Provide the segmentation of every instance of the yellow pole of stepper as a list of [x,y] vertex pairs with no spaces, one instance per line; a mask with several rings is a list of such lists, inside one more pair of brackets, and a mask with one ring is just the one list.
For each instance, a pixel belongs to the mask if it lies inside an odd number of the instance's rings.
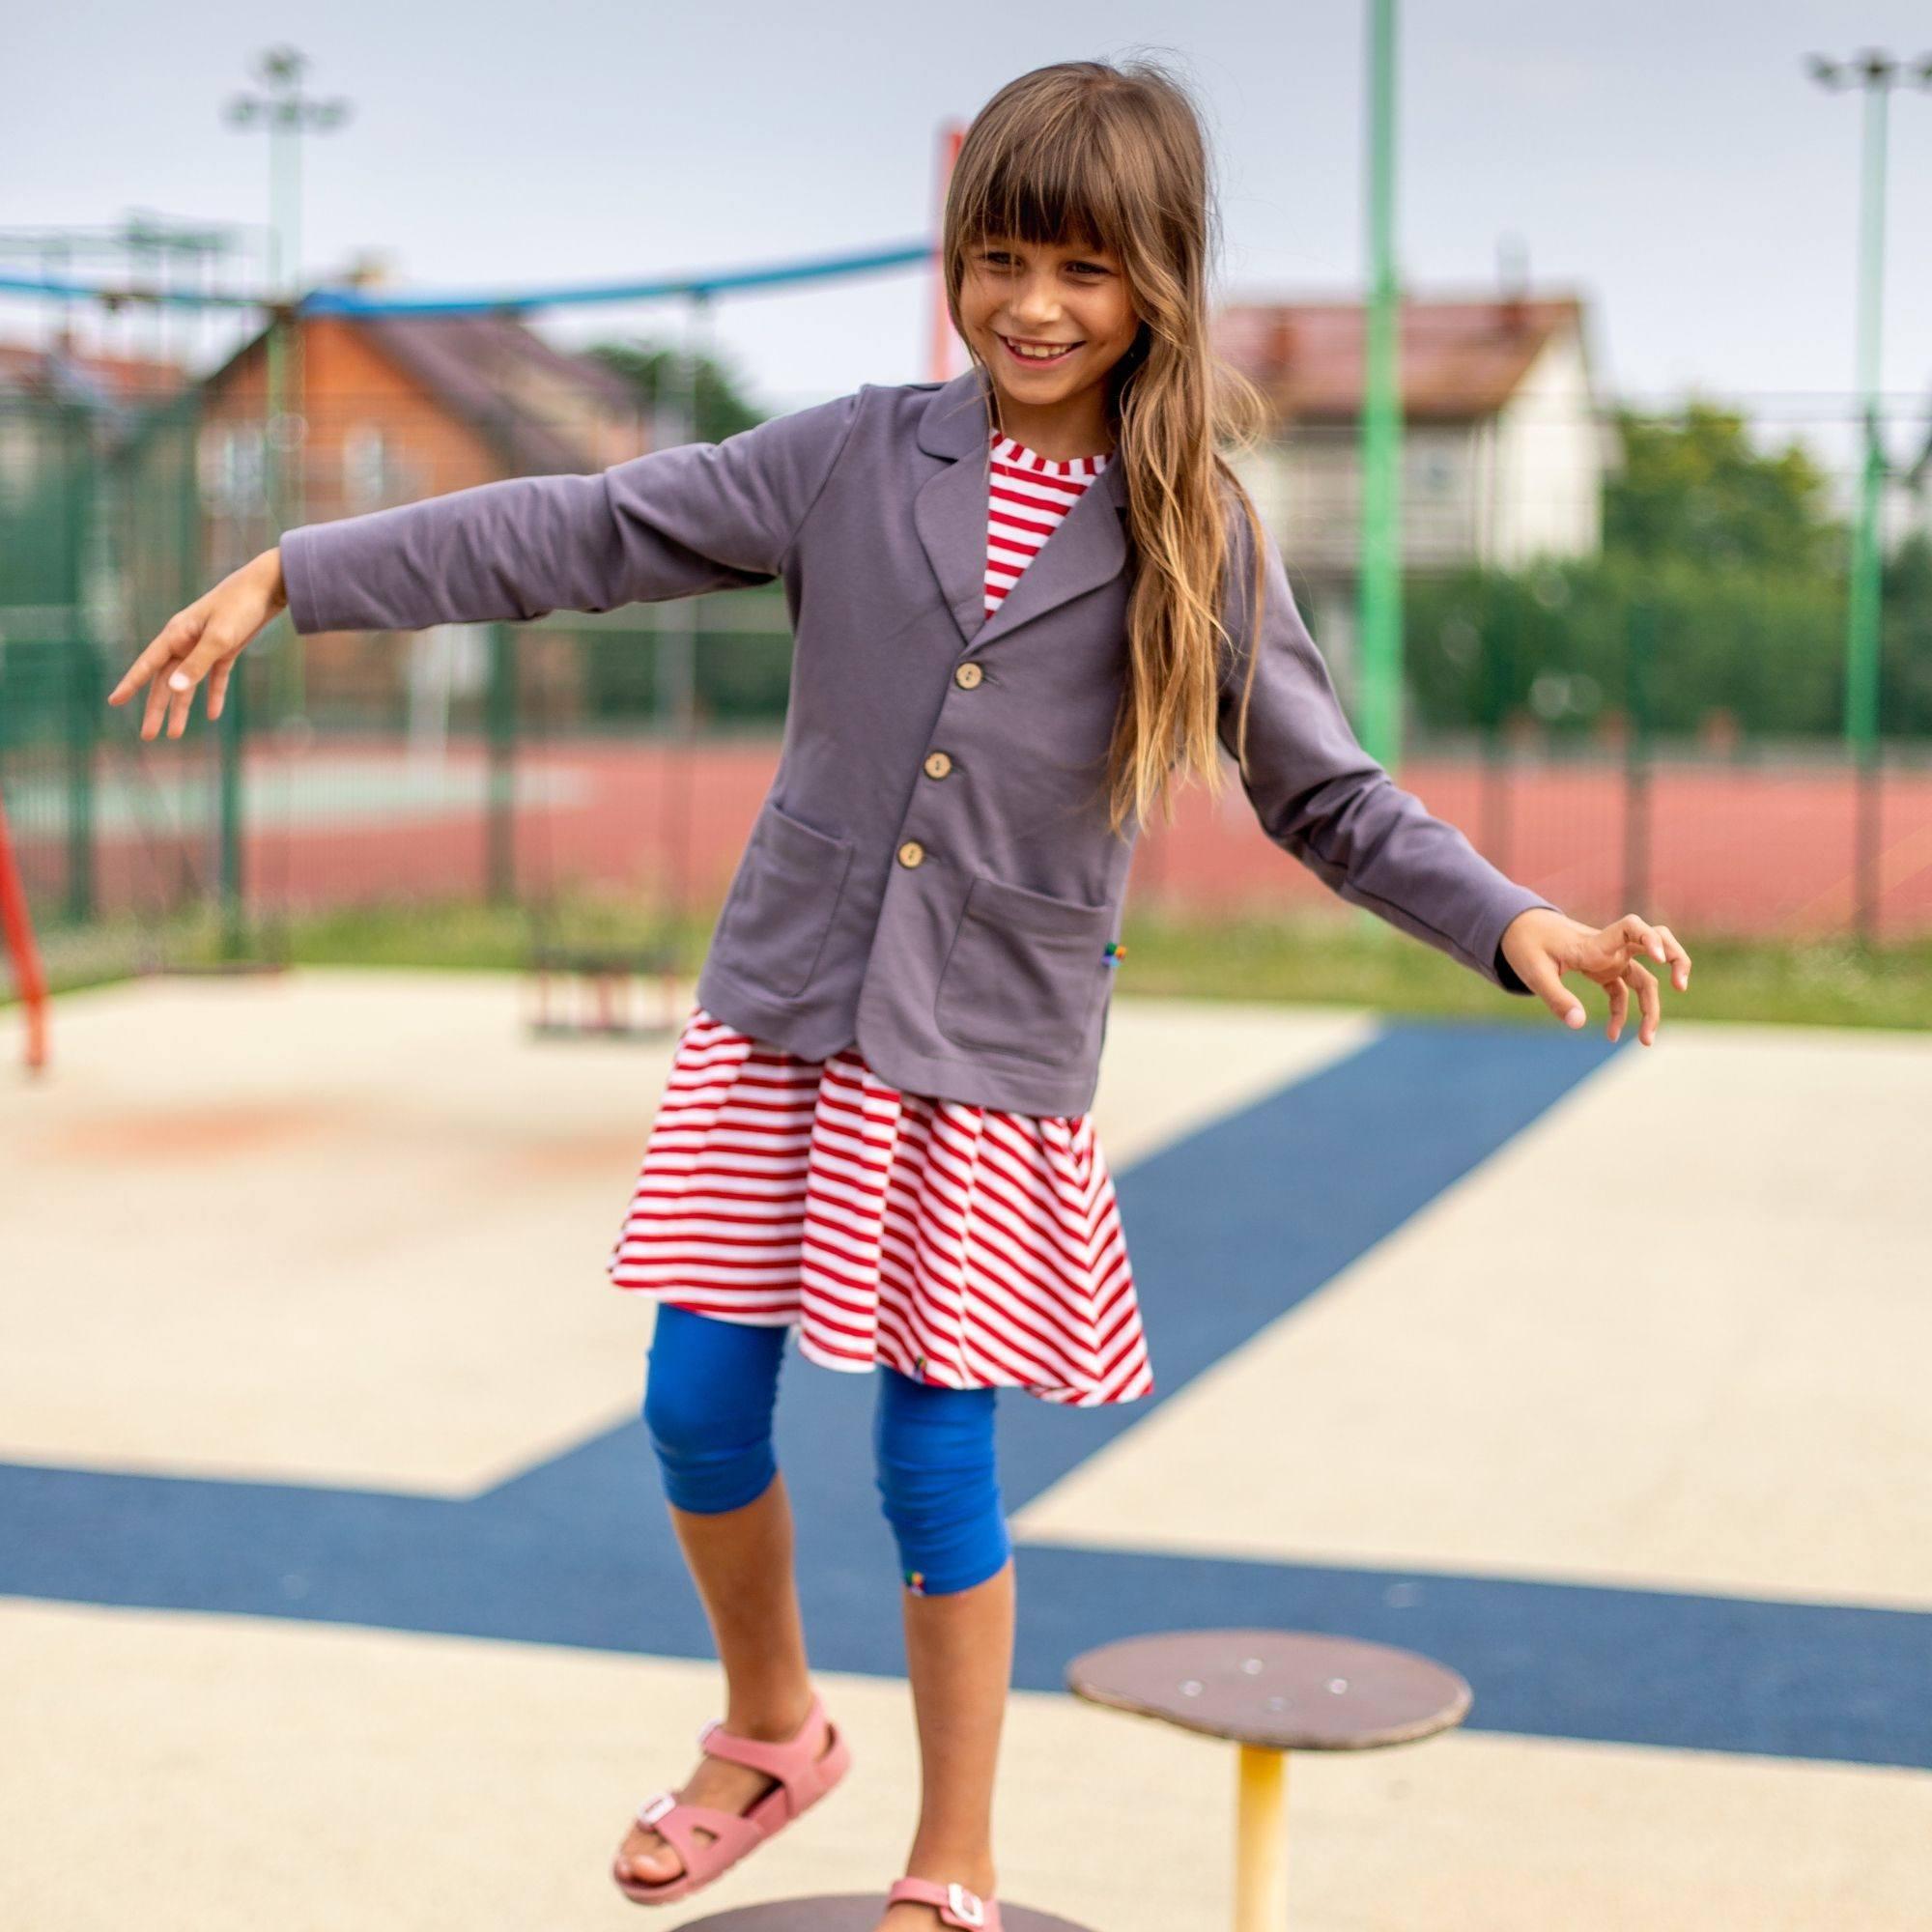
[[1236,1773],[1236,1822],[1234,1932],[1281,1932],[1287,1917],[1285,1797],[1287,1751],[1243,1744],[1239,1746]]

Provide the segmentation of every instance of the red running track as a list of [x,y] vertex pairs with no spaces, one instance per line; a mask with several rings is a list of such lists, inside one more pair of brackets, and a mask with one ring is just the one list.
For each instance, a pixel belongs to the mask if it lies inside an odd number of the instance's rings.
[[[1634,883],[1626,873],[1626,784],[1615,766],[1520,765],[1493,779],[1471,761],[1415,758],[1401,781],[1509,872],[1577,916],[1599,923],[1634,909],[1692,935],[1822,936],[1848,931],[1852,921],[1856,793],[1848,771],[1830,765],[1660,764],[1649,784],[1649,862]],[[519,771],[535,795],[519,812],[514,843],[519,894],[526,899],[573,883],[667,895],[669,904],[717,905],[777,763],[774,738],[676,750],[640,742],[550,744],[523,755]],[[354,797],[354,780],[405,749],[355,739],[351,778],[331,778],[331,743],[322,738],[304,753],[252,752],[248,777],[266,801],[292,800],[285,825],[253,829],[243,843],[249,898],[263,915],[396,900],[480,897],[488,872],[480,750],[457,745],[448,753],[449,802],[419,801],[390,815]],[[1229,766],[1229,787],[1217,803],[1197,783],[1179,798],[1174,826],[1150,828],[1136,850],[1129,907],[1220,914],[1338,908],[1334,895],[1264,838]],[[1889,772],[1882,789],[1880,933],[1894,938],[1932,932],[1932,772]],[[209,877],[205,829],[188,838],[102,835],[97,856],[97,891],[102,909],[151,908],[178,897],[186,870]],[[42,892],[59,891],[60,841],[48,838],[26,868]]]

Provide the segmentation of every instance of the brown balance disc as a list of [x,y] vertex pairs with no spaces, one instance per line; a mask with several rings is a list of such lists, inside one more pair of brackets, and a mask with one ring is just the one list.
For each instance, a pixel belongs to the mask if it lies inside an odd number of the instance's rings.
[[1291,1749],[1357,1750],[1416,1741],[1460,1723],[1471,1705],[1471,1689],[1457,1672],[1414,1653],[1377,1643],[1313,1633],[1250,1629],[1170,1632],[1122,1640],[1082,1653],[1067,1666],[1066,1685],[1080,1698],[1236,1743],[1234,1932],[1276,1932],[1287,1923],[1285,1766]]
[[1087,1700],[1169,1721],[1187,1729],[1268,1749],[1358,1749],[1415,1741],[1459,1723],[1471,1706],[1471,1689],[1457,1672],[1413,1653],[1381,1644],[1312,1633],[1240,1629],[1178,1632],[1125,1639],[1083,1653],[1067,1666],[1068,1689]]
[[[877,1891],[763,1902],[686,1923],[684,1932],[870,1932],[884,1914],[884,1889]],[[1091,1932],[1064,1918],[1000,1901],[1002,1932]]]

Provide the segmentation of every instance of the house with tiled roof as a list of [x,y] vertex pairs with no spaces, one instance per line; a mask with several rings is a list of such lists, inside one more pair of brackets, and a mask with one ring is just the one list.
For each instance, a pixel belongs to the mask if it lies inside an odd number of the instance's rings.
[[[630,383],[599,359],[557,349],[512,315],[319,313],[300,320],[295,350],[300,495],[285,515],[289,524],[329,521],[527,473],[595,473],[651,448],[650,411]],[[267,335],[253,336],[204,381],[197,453],[210,575],[231,569],[275,539],[267,500]],[[325,639],[305,646],[310,706],[324,715],[392,704],[409,686],[413,718],[420,687],[436,687],[440,701],[475,696],[485,672],[483,626],[437,626],[399,653],[366,638]],[[348,278],[364,289],[376,278],[365,270]]]
[[[320,314],[302,319],[298,336],[301,462],[298,522],[325,521],[520,474],[597,471],[649,448],[647,413],[632,385],[599,360],[554,348],[514,316]],[[267,387],[267,337],[254,335],[205,380],[200,463],[204,498],[212,512],[243,518],[262,507],[262,457]],[[366,288],[374,278],[365,271],[350,281]]]
[[[1400,380],[1404,424],[1403,553],[1406,569],[1423,572],[1473,563],[1516,569],[1539,557],[1592,554],[1601,545],[1603,485],[1617,449],[1613,428],[1600,417],[1582,299],[1573,295],[1504,293],[1465,298],[1406,298],[1400,310]],[[1339,608],[1356,575],[1360,535],[1360,425],[1363,386],[1365,312],[1359,300],[1243,300],[1219,311],[1215,346],[1267,397],[1272,424],[1262,445],[1236,466],[1282,546],[1293,582]]]

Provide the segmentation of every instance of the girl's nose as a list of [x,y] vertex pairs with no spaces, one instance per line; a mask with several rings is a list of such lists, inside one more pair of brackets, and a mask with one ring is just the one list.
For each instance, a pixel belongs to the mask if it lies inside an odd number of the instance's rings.
[[1009,303],[1016,317],[1031,320],[1052,320],[1060,313],[1060,304],[1050,283],[1042,279],[1024,282]]

